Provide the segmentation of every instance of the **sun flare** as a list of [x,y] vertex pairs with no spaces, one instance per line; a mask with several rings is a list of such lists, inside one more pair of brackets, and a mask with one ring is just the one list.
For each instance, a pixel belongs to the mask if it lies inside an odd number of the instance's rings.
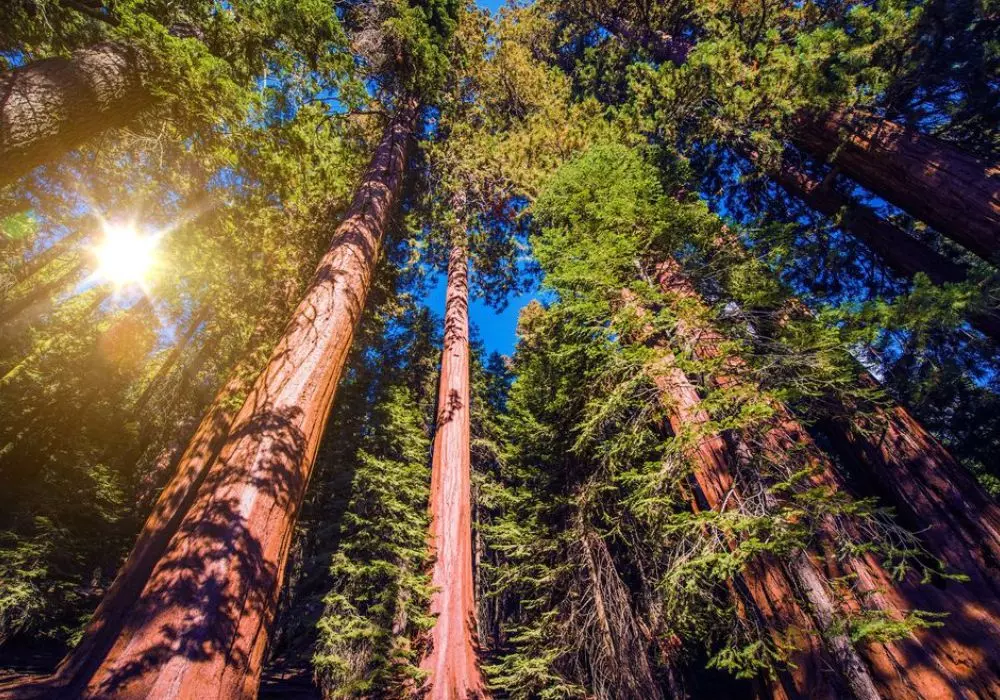
[[132,284],[143,286],[155,262],[158,236],[142,235],[132,224],[104,224],[103,229],[103,238],[94,250],[98,263],[97,274],[120,288]]

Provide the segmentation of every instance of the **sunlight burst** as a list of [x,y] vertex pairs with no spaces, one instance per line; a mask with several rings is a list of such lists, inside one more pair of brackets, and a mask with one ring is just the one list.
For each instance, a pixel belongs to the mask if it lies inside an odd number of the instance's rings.
[[155,262],[155,255],[160,236],[152,235],[142,235],[133,224],[116,224],[104,223],[103,228],[103,238],[94,250],[98,263],[97,275],[111,282],[119,289],[133,283],[144,288],[147,277]]

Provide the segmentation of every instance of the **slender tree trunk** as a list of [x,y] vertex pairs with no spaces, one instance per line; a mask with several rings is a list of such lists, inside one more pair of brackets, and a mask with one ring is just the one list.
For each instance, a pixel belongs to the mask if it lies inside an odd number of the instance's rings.
[[[888,643],[868,642],[862,651],[872,670],[879,692],[889,697],[911,697],[932,698],[957,696],[962,688],[985,697],[992,697],[1000,693],[1000,632],[989,614],[983,614],[981,605],[946,594],[929,585],[922,585],[913,574],[897,582],[870,553],[860,553],[841,561],[826,557],[827,576],[851,576],[856,594],[846,603],[857,612],[867,609],[881,610],[896,620],[914,608],[950,615],[943,628],[921,629],[906,638]],[[774,462],[787,459],[789,454],[800,453],[799,461],[810,468],[812,486],[836,498],[847,490],[833,466],[812,441],[809,435],[782,404],[774,404],[775,416],[757,448],[765,459]],[[709,326],[693,326],[681,322],[677,334],[692,346],[695,355],[703,359],[719,358],[721,335]],[[825,548],[831,549],[844,537],[864,541],[858,525],[848,517],[827,516],[819,523]],[[670,262],[661,269],[660,283],[664,290],[688,300],[700,299],[676,263]],[[714,378],[722,387],[744,382],[742,361],[734,357],[726,361],[726,373]]]
[[133,412],[137,414],[143,411],[150,399],[169,374],[184,353],[197,331],[209,316],[209,306],[204,303],[194,314],[180,339],[173,346],[149,383],[132,407]]
[[54,159],[106,129],[126,125],[152,102],[145,78],[150,67],[140,54],[120,44],[105,43],[74,52],[70,58],[57,57],[46,59],[12,70],[0,77],[0,181],[0,187],[10,184],[37,166]]
[[478,643],[472,562],[470,416],[470,361],[468,305],[468,266],[466,245],[455,241],[450,253],[446,299],[445,328],[432,463],[430,505],[430,542],[433,555],[432,584],[436,589],[431,600],[431,611],[436,617],[430,636],[430,648],[421,662],[421,668],[430,674],[426,682],[426,697],[430,700],[462,700],[488,697],[477,661]]
[[847,176],[986,260],[996,262],[1000,243],[1000,166],[986,164],[950,144],[882,118],[862,112],[834,111],[816,118],[799,118],[792,134],[795,143],[815,156],[832,160]]
[[257,692],[263,656],[298,511],[357,324],[361,316],[385,231],[400,197],[410,143],[416,127],[417,105],[408,101],[389,125],[347,213],[304,297],[237,417],[216,462],[212,465],[191,506],[135,604],[125,613],[123,628],[109,654],[90,679],[87,696],[128,698],[251,697]]
[[51,296],[67,287],[79,277],[85,266],[84,260],[80,259],[72,264],[48,281],[37,284],[26,294],[9,302],[0,309],[0,323],[9,323],[16,320],[18,316],[39,304],[49,300]]
[[[943,256],[879,216],[875,211],[839,193],[832,187],[818,181],[786,161],[780,169],[771,172],[770,176],[788,193],[819,213],[832,218],[839,218],[840,225],[848,232],[863,242],[900,276],[911,278],[918,273],[924,273],[934,284],[959,283],[968,280],[968,268]],[[1000,342],[1000,315],[994,312],[973,311],[967,317],[971,325],[995,342]]]
[[88,232],[85,228],[79,227],[52,244],[47,248],[16,267],[13,272],[14,278],[18,283],[22,282],[35,274],[69,250],[75,245],[86,237]]

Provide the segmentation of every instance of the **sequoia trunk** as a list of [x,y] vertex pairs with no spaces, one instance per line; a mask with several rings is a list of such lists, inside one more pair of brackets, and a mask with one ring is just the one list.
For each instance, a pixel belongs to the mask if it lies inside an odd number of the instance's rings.
[[269,627],[273,617],[296,517],[357,324],[361,316],[385,231],[400,197],[410,143],[416,127],[417,106],[409,101],[389,124],[350,207],[299,306],[237,416],[218,457],[136,603],[126,612],[123,628],[108,656],[90,679],[86,695],[129,698],[248,697],[256,694]]
[[[889,575],[871,553],[861,552],[842,561],[827,557],[828,577],[851,576],[856,593],[847,602],[852,610],[859,612],[867,608],[881,610],[896,620],[914,608],[950,615],[943,628],[922,629],[903,639],[887,643],[868,642],[862,650],[873,672],[879,692],[889,697],[951,697],[964,688],[988,698],[1000,693],[1000,639],[994,619],[981,603],[950,591],[944,594],[933,586],[922,585],[913,574],[900,581]],[[765,431],[758,447],[768,460],[779,461],[794,453],[810,468],[812,486],[835,498],[846,490],[839,475],[805,430],[782,404],[774,404],[775,416]],[[678,324],[678,335],[690,344],[695,354],[702,359],[718,358],[722,337],[714,328],[705,325],[691,326]],[[829,551],[844,535],[861,540],[860,526],[848,517],[825,516],[819,525],[825,540],[823,547]],[[662,266],[660,282],[664,290],[689,300],[698,300],[697,292],[674,261]],[[726,360],[727,373],[714,378],[721,386],[741,383],[744,366],[738,357]]]
[[425,697],[431,700],[462,700],[488,697],[477,662],[478,640],[472,564],[470,415],[470,373],[468,299],[468,264],[465,244],[455,243],[450,253],[446,299],[445,328],[432,463],[430,502],[430,541],[433,557],[431,611],[436,617],[430,636],[430,647],[420,666],[428,673]]
[[74,52],[70,58],[58,57],[41,60],[13,70],[0,77],[0,163],[0,188],[15,181],[33,168],[57,157],[104,130],[129,123],[152,102],[145,78],[149,66],[139,53],[117,43],[105,43]]
[[792,134],[795,143],[815,156],[832,160],[845,175],[986,260],[996,262],[1000,239],[1000,167],[984,163],[950,144],[882,118],[861,112],[834,111],[816,118],[799,118]]

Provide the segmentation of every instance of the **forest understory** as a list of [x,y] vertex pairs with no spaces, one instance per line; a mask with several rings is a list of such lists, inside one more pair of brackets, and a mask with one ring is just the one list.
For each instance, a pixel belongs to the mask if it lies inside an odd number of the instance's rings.
[[996,0],[466,0],[7,0],[0,4],[0,700],[44,698],[355,698],[451,700],[870,699],[1000,699],[1000,8]]

